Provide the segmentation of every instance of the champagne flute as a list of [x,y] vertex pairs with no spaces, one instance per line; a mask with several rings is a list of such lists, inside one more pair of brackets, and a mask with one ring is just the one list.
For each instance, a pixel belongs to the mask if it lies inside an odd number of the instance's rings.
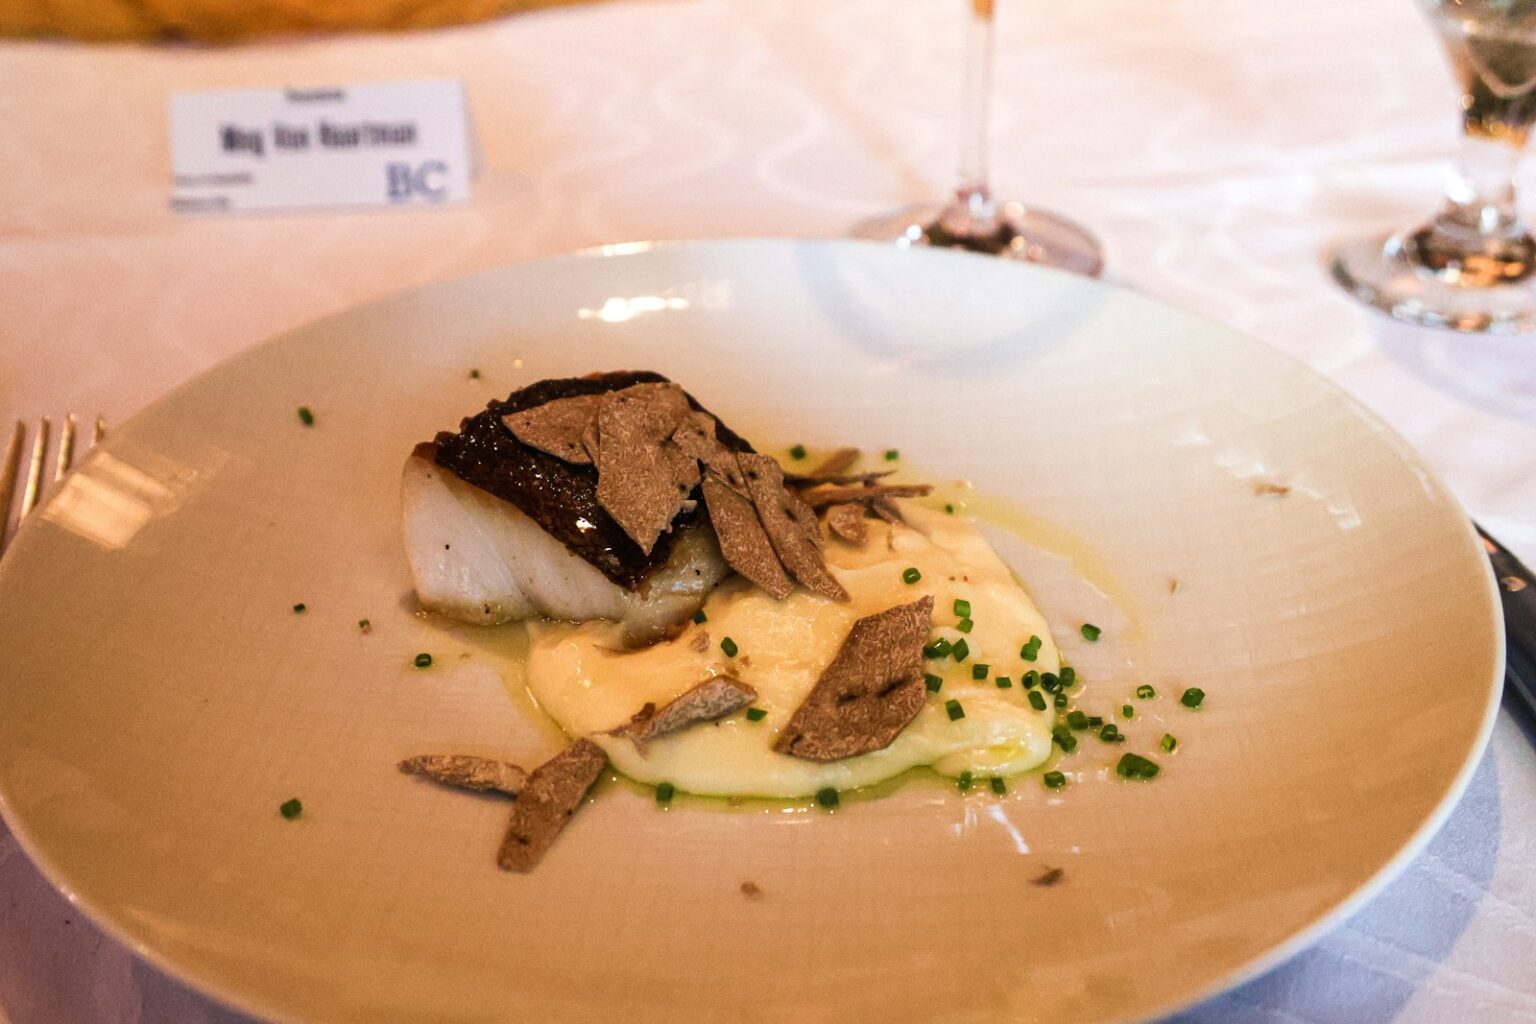
[[1536,243],[1521,222],[1516,209],[1515,171],[1536,114],[1536,0],[1420,0],[1462,85],[1462,131],[1460,147],[1441,210],[1426,224],[1390,236],[1346,242],[1335,247],[1328,257],[1333,277],[1357,298],[1402,320],[1468,332],[1521,333],[1536,330]]
[[994,0],[968,0],[970,8],[961,120],[961,155],[953,198],[947,203],[923,203],[859,223],[852,232],[856,237],[895,242],[902,247],[923,244],[950,247],[1053,266],[1095,277],[1103,269],[1099,242],[1081,226],[1061,216],[1014,202],[999,202],[992,197],[988,183],[988,125],[994,45]]

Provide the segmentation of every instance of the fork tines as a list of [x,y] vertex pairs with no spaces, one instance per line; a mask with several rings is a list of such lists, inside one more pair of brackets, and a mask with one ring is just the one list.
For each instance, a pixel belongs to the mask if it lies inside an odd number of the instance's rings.
[[[17,526],[35,507],[47,482],[44,476],[52,427],[51,421],[45,416],[39,420],[33,436],[29,463],[20,491],[20,503],[16,518]],[[4,550],[10,534],[9,530],[11,510],[17,494],[22,452],[26,438],[26,424],[17,420],[7,445],[4,462],[0,464],[0,551]],[[71,468],[74,458],[77,428],[76,417],[72,413],[64,419],[54,451],[52,482],[60,481]],[[96,417],[88,446],[93,447],[104,437],[105,427],[102,417]]]

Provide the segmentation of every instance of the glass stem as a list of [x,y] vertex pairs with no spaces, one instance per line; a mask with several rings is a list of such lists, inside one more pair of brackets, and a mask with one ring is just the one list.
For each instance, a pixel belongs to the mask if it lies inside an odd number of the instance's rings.
[[996,210],[988,188],[988,145],[994,45],[994,0],[967,0],[970,10],[967,29],[965,67],[960,116],[961,150],[954,198],[940,220],[955,235],[975,237],[991,234],[997,230]]
[[1447,202],[1436,218],[1436,227],[1452,235],[1475,235],[1487,239],[1513,239],[1523,234],[1517,211],[1514,178],[1524,141],[1523,134],[1519,139],[1492,137],[1473,124],[1464,124],[1458,153],[1447,183]]

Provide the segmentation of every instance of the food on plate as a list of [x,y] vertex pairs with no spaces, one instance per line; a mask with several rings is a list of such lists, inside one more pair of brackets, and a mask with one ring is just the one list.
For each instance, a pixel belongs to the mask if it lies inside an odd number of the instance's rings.
[[402,482],[406,550],[422,607],[474,624],[528,621],[528,690],[575,743],[527,777],[509,762],[449,755],[410,759],[400,768],[455,786],[515,794],[514,817],[498,863],[516,871],[533,866],[606,764],[670,793],[815,798],[830,808],[839,790],[866,786],[922,765],[955,777],[1008,776],[1040,766],[1051,754],[1061,662],[1044,619],[981,534],[962,518],[912,503],[931,489],[856,470],[858,451],[838,448],[810,473],[789,472],[723,423],[678,385],[652,372],[621,372],[542,382],[523,388],[410,452]]

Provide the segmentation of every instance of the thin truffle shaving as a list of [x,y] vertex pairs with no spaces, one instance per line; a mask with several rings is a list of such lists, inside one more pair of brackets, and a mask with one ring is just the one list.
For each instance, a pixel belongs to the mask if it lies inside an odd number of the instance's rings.
[[847,542],[856,546],[861,546],[867,541],[868,533],[865,508],[857,503],[832,504],[825,511],[825,518],[829,529],[834,535]]
[[602,396],[594,394],[557,399],[532,408],[504,415],[501,420],[517,439],[530,446],[555,456],[566,462],[579,465],[591,464],[592,459],[583,442],[583,435],[596,416]]
[[786,726],[773,748],[778,752],[811,761],[830,762],[888,747],[924,707],[926,691],[922,670],[922,646],[931,628],[933,599],[929,597],[856,620],[840,650]]
[[422,776],[442,784],[463,789],[482,792],[496,792],[515,797],[523,790],[528,777],[522,768],[514,764],[496,759],[466,755],[421,755],[400,761],[398,767],[402,772]]
[[700,478],[698,463],[670,441],[672,436],[690,410],[685,393],[673,383],[642,384],[600,396],[597,415],[597,500],[646,555],[650,553],[660,535],[669,529]]
[[724,561],[743,576],[764,589],[776,599],[782,600],[794,590],[794,584],[782,564],[752,502],[711,471],[706,473],[703,483],[702,492],[710,520],[715,529]]
[[832,484],[820,484],[799,490],[800,495],[805,502],[813,508],[820,508],[835,504],[872,501],[877,498],[914,497],[926,496],[932,489],[931,485],[923,484],[900,485],[896,484],[870,484],[862,486],[851,486]]
[[720,719],[752,703],[758,697],[755,689],[729,676],[718,676],[698,684],[660,708],[649,702],[626,724],[610,731],[609,735],[628,736],[642,753],[650,742],[696,724]]
[[533,771],[516,801],[498,856],[498,865],[505,870],[527,872],[536,866],[561,832],[607,764],[607,757],[597,745],[586,739],[579,739]]
[[744,472],[752,502],[780,560],[792,576],[814,593],[839,601],[848,600],[848,593],[828,570],[819,551],[820,533],[816,518],[810,508],[784,486],[782,469],[774,459],[757,454],[741,453],[738,458]]

